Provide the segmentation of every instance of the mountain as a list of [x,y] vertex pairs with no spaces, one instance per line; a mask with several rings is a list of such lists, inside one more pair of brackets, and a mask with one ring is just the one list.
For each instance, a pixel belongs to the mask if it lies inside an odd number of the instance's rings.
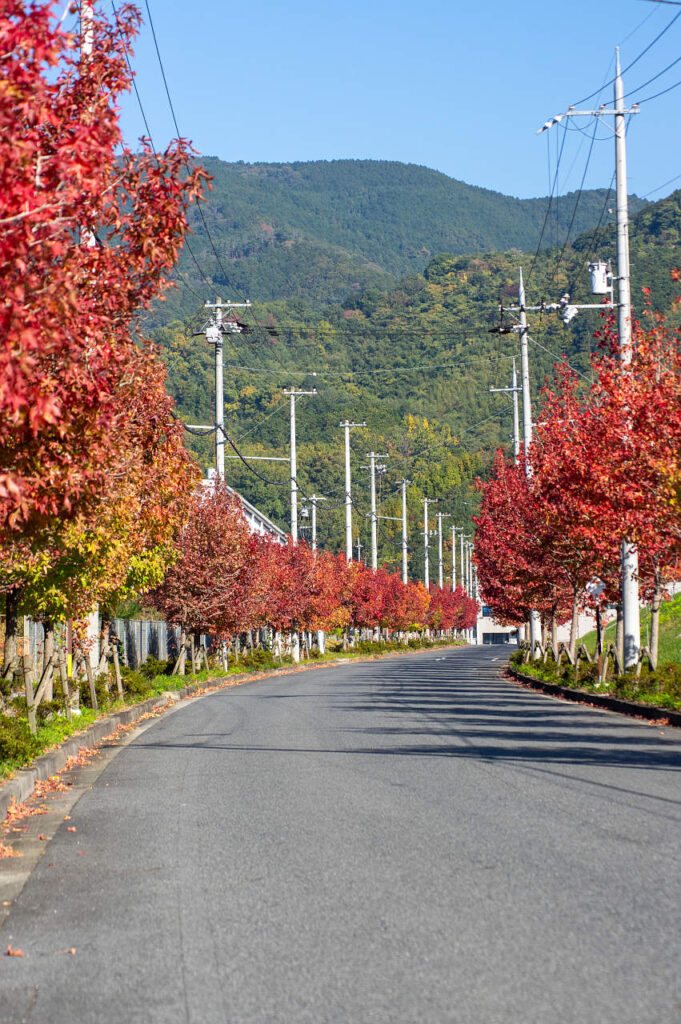
[[[548,199],[518,199],[466,184],[423,166],[386,161],[344,160],[281,164],[226,163],[212,156],[199,160],[212,177],[212,188],[201,211],[191,210],[191,246],[197,263],[187,249],[182,256],[180,291],[156,311],[156,322],[166,322],[174,315],[185,315],[197,302],[185,281],[201,294],[207,289],[196,262],[212,287],[228,298],[247,296],[255,301],[299,298],[317,306],[372,287],[387,290],[403,275],[422,271],[435,253],[446,252],[457,254],[518,249],[532,252],[537,246],[546,217]],[[553,201],[541,243],[547,247],[563,238],[572,220],[572,238],[596,224],[604,213],[605,189],[582,192],[577,206],[572,192]],[[641,208],[642,201],[631,197],[632,213]]]
[[[594,258],[615,259],[615,237],[610,226],[582,234],[573,245],[530,253],[514,251],[467,254],[439,253],[418,273],[409,274],[387,289],[369,288],[320,308],[299,298],[255,304],[255,321],[274,325],[276,334],[257,326],[249,333],[225,337],[225,411],[227,431],[244,453],[285,455],[288,444],[288,402],[281,390],[292,385],[319,392],[298,402],[298,463],[301,488],[330,498],[320,517],[320,542],[339,550],[343,542],[343,509],[334,507],[343,495],[342,419],[366,420],[367,428],[353,432],[353,461],[357,503],[364,512],[369,507],[365,452],[387,452],[387,471],[380,483],[379,499],[383,515],[398,515],[397,481],[405,474],[410,480],[410,516],[416,532],[424,496],[440,498],[440,509],[453,513],[458,524],[468,525],[477,500],[473,480],[488,467],[494,448],[511,440],[510,396],[490,393],[490,388],[510,385],[512,358],[517,355],[517,334],[489,333],[498,323],[498,302],[513,306],[517,298],[518,268],[523,266],[529,305],[555,301],[567,290],[576,302],[591,302],[586,264]],[[681,192],[643,208],[631,221],[634,306],[643,309],[642,286],[650,287],[653,308],[669,311],[678,288],[669,272],[681,262]],[[169,367],[169,384],[182,415],[189,423],[208,423],[212,417],[212,356],[202,338],[192,336],[203,320],[175,321],[154,332]],[[582,312],[567,327],[556,314],[531,314],[531,377],[534,400],[555,362],[565,356],[586,375],[602,315],[595,310]],[[256,472],[277,484],[265,482],[234,459],[228,463],[228,480],[283,526],[288,519],[288,488],[285,465],[256,461]],[[399,558],[399,524],[383,519],[380,530],[381,558],[396,566]],[[211,440],[191,437],[190,444],[206,466],[212,462]],[[363,545],[368,539],[367,521],[356,518]],[[417,564],[422,539],[414,531],[413,544]]]

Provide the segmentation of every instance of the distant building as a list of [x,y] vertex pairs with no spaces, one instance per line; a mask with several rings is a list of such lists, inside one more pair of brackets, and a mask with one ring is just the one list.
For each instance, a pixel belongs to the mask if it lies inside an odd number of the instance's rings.
[[[289,541],[287,533],[279,528],[271,519],[261,512],[238,492],[226,484],[227,489],[239,502],[251,532],[261,535],[269,535],[275,537],[281,544],[285,544]],[[209,468],[207,475],[202,482],[203,487],[207,489],[213,489],[216,477],[216,472],[214,468]]]

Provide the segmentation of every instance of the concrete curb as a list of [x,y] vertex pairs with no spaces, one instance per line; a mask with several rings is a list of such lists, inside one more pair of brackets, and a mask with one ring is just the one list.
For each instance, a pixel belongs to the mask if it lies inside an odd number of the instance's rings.
[[325,669],[371,661],[462,647],[460,644],[371,655],[353,658],[341,658],[332,662],[320,662],[264,672],[247,672],[194,683],[178,691],[167,691],[161,695],[97,720],[86,729],[70,737],[59,746],[35,759],[29,767],[17,771],[14,776],[0,785],[0,823],[5,819],[11,799],[21,803],[32,795],[36,782],[44,780],[60,771],[65,765],[69,757],[76,755],[81,747],[89,747],[104,740],[115,732],[119,726],[133,723],[155,708],[167,706],[203,690],[214,691],[248,681],[258,680],[319,669]]
[[590,705],[633,717],[659,721],[663,721],[671,726],[681,727],[681,712],[653,705],[620,699],[606,694],[600,694],[547,682],[521,672],[509,664],[506,669],[515,679],[533,689],[577,703]]

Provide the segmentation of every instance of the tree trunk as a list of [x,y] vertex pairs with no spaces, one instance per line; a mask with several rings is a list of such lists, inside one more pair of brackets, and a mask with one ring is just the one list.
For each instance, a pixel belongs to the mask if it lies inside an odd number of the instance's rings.
[[55,651],[55,645],[54,622],[51,620],[44,620],[43,624],[44,636],[43,665],[43,678],[45,678],[45,682],[42,699],[49,702],[53,700],[53,658]]
[[124,694],[121,677],[119,660],[118,647],[117,643],[112,643],[112,648],[113,660],[116,682],[117,692],[120,699],[123,699]]
[[579,622],[578,621],[579,616],[578,599],[578,592],[575,590],[572,607],[572,616],[569,648],[572,662],[574,663],[576,654],[578,635]]
[[15,667],[18,667],[17,652],[18,618],[18,607],[21,592],[19,588],[16,588],[5,595],[5,632],[3,666],[3,678],[13,678]]
[[615,645],[620,665],[623,669],[624,665],[624,637],[623,614],[622,604],[618,602],[617,609],[616,636]]
[[62,692],[65,700],[65,714],[68,721],[72,721],[72,713],[70,692],[68,682],[67,668],[66,661],[66,655],[63,646],[58,653],[58,664],[60,676]]
[[557,623],[556,609],[552,609],[551,624],[551,645],[554,661],[557,661],[558,649],[558,645],[557,632],[558,628]]
[[23,658],[23,665],[25,693],[27,708],[27,715],[29,728],[34,737],[37,733],[37,727],[35,710],[34,706],[33,679],[33,663],[31,653],[26,651]]
[[[110,649],[110,620],[102,621],[101,640],[101,654],[98,669],[98,675],[102,675],[106,672],[108,675],[108,657]],[[109,688],[107,681],[107,691]]]
[[662,588],[659,573],[656,573],[656,578],[655,589],[651,605],[651,623],[650,644],[651,660],[653,669],[656,669],[658,664],[659,642],[660,612],[662,597]]

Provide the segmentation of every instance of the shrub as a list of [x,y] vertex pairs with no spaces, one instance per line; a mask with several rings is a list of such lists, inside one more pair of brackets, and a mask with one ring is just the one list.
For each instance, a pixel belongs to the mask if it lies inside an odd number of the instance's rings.
[[37,739],[32,736],[26,721],[0,714],[0,761],[16,761],[22,763],[29,760],[40,752],[41,746]]

